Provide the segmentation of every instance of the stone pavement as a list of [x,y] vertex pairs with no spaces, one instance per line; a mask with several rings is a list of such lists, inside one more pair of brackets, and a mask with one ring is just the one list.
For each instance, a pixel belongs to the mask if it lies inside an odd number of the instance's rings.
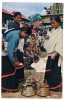
[[[61,99],[62,97],[62,92],[54,92],[50,91],[50,96],[44,97],[40,97],[36,95],[31,97],[26,97],[21,95],[21,90],[20,88],[20,90],[20,91],[15,93],[7,93],[9,92],[5,93],[1,93],[1,97],[4,98],[42,98],[47,99],[45,98],[51,99],[55,99],[56,98]],[[25,69],[24,71],[25,75],[25,80],[19,84],[20,86],[21,89],[22,88],[22,86],[25,82],[28,77],[32,75],[36,76],[36,79],[38,77],[39,79],[39,75],[36,73],[35,73],[33,69],[29,70]],[[43,52],[41,56],[40,54],[40,58],[44,58],[45,57],[46,58],[47,53]],[[44,79],[44,71],[42,74],[42,82]],[[45,59],[44,59],[45,61],[47,60]]]
[[[40,97],[36,95],[31,97],[26,97],[21,95],[21,90],[20,88],[20,91],[15,93],[7,93],[9,92],[5,93],[1,93],[1,97],[4,98],[41,98],[46,99],[46,98],[50,99],[53,98],[51,99],[56,98],[61,99],[62,97],[62,92],[52,92],[51,90],[50,95],[51,96],[44,97]],[[34,70],[25,70],[25,81],[28,77],[28,76],[32,75],[34,73],[35,75]],[[18,84],[20,85],[21,88],[22,86],[23,83]],[[43,80],[44,78],[44,73],[42,74],[43,76]]]

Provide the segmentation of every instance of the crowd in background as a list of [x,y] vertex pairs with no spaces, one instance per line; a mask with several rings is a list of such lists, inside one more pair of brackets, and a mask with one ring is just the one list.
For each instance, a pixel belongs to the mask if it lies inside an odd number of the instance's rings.
[[[19,82],[21,82],[24,78],[24,69],[32,69],[31,66],[31,65],[34,61],[38,59],[39,55],[41,55],[41,52],[46,52],[48,53],[48,57],[46,65],[45,78],[49,84],[50,90],[55,91],[61,91],[62,87],[62,83],[61,70],[61,64],[63,56],[62,47],[62,34],[61,21],[58,15],[52,16],[50,19],[51,24],[53,28],[51,31],[51,28],[45,28],[41,29],[37,28],[34,28],[33,25],[26,25],[24,24],[21,28],[20,26],[20,22],[22,18],[22,16],[20,12],[15,12],[14,17],[14,22],[11,22],[8,26],[8,30],[6,32],[2,31],[2,92],[8,91],[15,92],[19,90]],[[35,32],[37,33],[34,33]]]

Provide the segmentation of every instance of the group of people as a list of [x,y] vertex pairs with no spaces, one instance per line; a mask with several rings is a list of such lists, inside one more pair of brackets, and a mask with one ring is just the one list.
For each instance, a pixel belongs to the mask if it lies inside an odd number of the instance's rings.
[[[31,28],[29,27],[24,28],[20,28],[20,22],[22,18],[22,16],[20,12],[16,12],[14,15],[14,22],[10,23],[8,26],[8,30],[9,31],[5,32],[5,41],[9,42],[8,43],[7,50],[8,51],[2,50],[2,91],[9,91],[14,92],[19,90],[19,81],[21,81],[24,77],[24,67],[23,62],[24,64],[23,59],[23,53],[18,46],[18,44],[21,44],[22,46],[21,41],[22,39],[30,35],[31,35]],[[2,42],[2,46],[3,44],[5,42]],[[20,57],[21,55],[21,59]]]
[[[34,57],[37,56],[38,52],[36,52],[40,49],[39,47],[40,45],[37,37],[37,40],[34,35],[32,33],[32,28],[28,26],[26,27],[20,28],[20,22],[22,18],[22,16],[20,12],[15,12],[14,17],[14,22],[11,22],[8,26],[8,30],[9,31],[5,32],[5,41],[9,42],[8,43],[6,52],[5,50],[5,47],[3,46],[4,42],[4,39],[2,39],[2,71],[1,75],[2,79],[1,83],[2,81],[1,88],[2,92],[6,92],[6,91],[10,92],[14,92],[19,91],[19,82],[23,80],[24,78],[24,67],[27,68],[29,68],[30,64],[34,61]],[[62,33],[61,22],[60,17],[57,15],[55,15],[50,18],[50,21],[53,28],[52,30],[47,33],[44,37],[45,38],[44,41],[43,46],[48,53],[48,57],[46,66],[45,77],[44,77],[47,81],[49,85],[51,91],[61,91],[62,85],[61,67],[62,59],[63,58],[62,43],[63,42],[62,39],[63,31]],[[31,35],[31,39],[30,40],[27,44],[25,43],[24,42],[24,38],[28,37],[29,36]],[[27,61],[28,63],[28,64],[26,63]]]

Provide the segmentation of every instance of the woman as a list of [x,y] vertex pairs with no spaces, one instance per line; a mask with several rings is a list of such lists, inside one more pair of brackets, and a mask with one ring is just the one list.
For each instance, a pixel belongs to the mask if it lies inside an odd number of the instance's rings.
[[[1,74],[2,78],[2,91],[5,92],[3,91],[7,92],[5,91],[14,92],[15,92],[19,90],[19,85],[18,80],[16,74],[16,67],[19,68],[21,67],[22,68],[24,67],[20,65],[22,63],[20,62],[16,59],[16,55],[14,51],[15,51],[15,49],[18,45],[19,40],[21,37],[24,38],[31,34],[31,28],[29,27],[28,27],[23,31],[21,33],[21,30],[14,30],[8,31],[5,38],[8,43],[7,50],[8,51],[3,50],[2,53],[3,51],[2,60],[2,76]],[[30,30],[30,31],[26,31],[29,30]]]
[[50,18],[50,20],[51,24],[53,28],[45,37],[45,39],[44,46],[48,53],[48,58],[47,62],[46,67],[45,79],[46,79],[49,85],[50,89],[50,90],[57,91],[61,91],[62,86],[61,73],[61,63],[58,61],[61,61],[60,57],[61,55],[61,59],[63,57],[62,50],[62,36],[63,32],[61,26],[61,21],[59,16],[57,15],[53,16]]

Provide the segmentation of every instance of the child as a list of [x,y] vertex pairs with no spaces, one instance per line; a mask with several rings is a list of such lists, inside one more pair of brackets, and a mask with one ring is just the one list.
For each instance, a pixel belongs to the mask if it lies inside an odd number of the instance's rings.
[[24,55],[26,58],[24,60],[24,67],[28,69],[31,69],[31,64],[33,61],[34,56],[32,51],[31,50],[30,44],[25,44],[24,47]]
[[37,51],[36,50],[36,45],[35,40],[36,42],[36,36],[33,34],[31,34],[30,45],[33,52]]
[[39,60],[39,58],[36,54],[34,57],[34,61],[36,64]]
[[52,16],[50,19],[51,24],[53,28],[49,33],[48,35],[50,35],[46,37],[47,39],[46,41],[45,39],[44,46],[48,53],[48,58],[47,62],[46,67],[45,79],[46,79],[49,85],[50,89],[50,90],[57,91],[61,91],[62,84],[61,75],[61,64],[59,64],[59,57],[61,56],[62,57],[63,56],[62,51],[62,34],[63,32],[61,26],[61,21],[59,16],[58,15]]

